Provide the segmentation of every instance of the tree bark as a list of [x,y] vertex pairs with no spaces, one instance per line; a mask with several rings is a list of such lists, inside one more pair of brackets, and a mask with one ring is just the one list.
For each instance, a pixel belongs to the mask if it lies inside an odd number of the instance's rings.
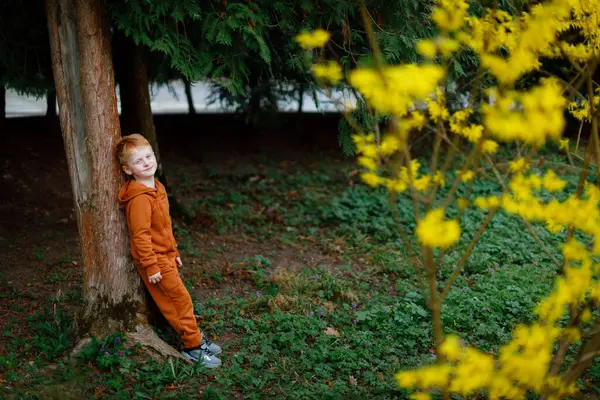
[[4,120],[6,117],[6,90],[4,86],[0,86],[0,120]]
[[191,88],[191,83],[188,79],[183,79],[183,80],[185,91],[186,96],[188,104],[189,114],[196,114],[196,112],[192,95]]
[[73,192],[83,260],[84,275],[83,282],[84,304],[78,323],[80,332],[94,336],[103,336],[116,330],[125,331],[138,331],[147,325],[146,310],[141,283],[131,259],[128,247],[128,236],[124,215],[117,204],[117,194],[123,179],[118,162],[114,154],[115,145],[120,138],[120,130],[105,2],[93,0],[46,0],[46,4],[53,70],[59,107],[59,116]]
[[157,174],[159,179],[165,184],[162,162],[160,155],[156,130],[151,109],[148,75],[143,49],[130,38],[126,37],[121,31],[115,31],[115,39],[117,64],[116,69],[121,101],[121,120],[124,134],[140,133],[150,142],[158,162],[158,169]]
[[56,91],[54,90],[49,90],[46,96],[47,109],[46,113],[46,117],[55,117],[56,115]]

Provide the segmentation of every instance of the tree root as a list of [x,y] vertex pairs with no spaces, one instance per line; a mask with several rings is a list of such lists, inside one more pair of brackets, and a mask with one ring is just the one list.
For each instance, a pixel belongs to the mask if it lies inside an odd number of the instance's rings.
[[189,361],[171,346],[158,337],[149,325],[137,325],[134,332],[126,332],[127,342],[134,345],[138,343],[142,345],[142,349],[147,352],[149,356],[158,361],[162,360],[167,357],[174,357]]
[[[133,331],[126,332],[125,335],[127,342],[130,346],[141,345],[141,351],[153,359],[160,362],[169,357],[179,358],[190,362],[178,352],[178,351],[158,337],[149,325],[138,324]],[[76,345],[70,353],[71,358],[77,356],[91,341],[91,337],[83,337]]]

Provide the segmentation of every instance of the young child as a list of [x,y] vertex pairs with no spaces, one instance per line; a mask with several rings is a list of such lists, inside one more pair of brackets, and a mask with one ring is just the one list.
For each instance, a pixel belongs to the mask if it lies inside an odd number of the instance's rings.
[[154,300],[167,320],[181,338],[184,346],[182,353],[187,359],[204,364],[208,368],[218,368],[222,361],[214,355],[221,352],[221,348],[201,335],[193,312],[192,300],[179,275],[178,269],[182,263],[173,234],[167,195],[164,187],[154,176],[157,169],[157,162],[149,142],[141,134],[132,134],[121,139],[117,146],[117,154],[123,170],[131,179],[121,189],[118,196],[121,208],[125,208],[131,243],[131,250],[134,262],[140,275]]

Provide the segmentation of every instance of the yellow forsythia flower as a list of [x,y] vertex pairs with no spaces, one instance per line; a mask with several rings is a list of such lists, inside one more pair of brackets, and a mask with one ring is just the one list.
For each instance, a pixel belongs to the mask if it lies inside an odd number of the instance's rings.
[[562,134],[565,125],[564,108],[566,101],[562,94],[563,90],[556,80],[546,79],[541,84],[527,92],[507,91],[501,94],[496,90],[489,90],[490,94],[497,98],[495,105],[483,104],[482,109],[486,128],[496,139],[506,142],[521,141],[536,146],[542,146],[548,139],[558,140]]
[[372,158],[364,156],[362,156],[358,158],[358,163],[371,171],[373,171],[377,169],[377,165],[376,161]]
[[444,69],[438,65],[422,64],[424,65],[404,64],[383,67],[379,69],[369,68],[358,68],[351,71],[348,77],[350,84],[363,95],[371,107],[383,114],[390,113],[400,117],[406,115],[414,104],[414,100],[422,100],[428,97],[435,89],[445,73]]
[[467,208],[469,203],[467,199],[463,198],[459,198],[457,201],[459,209],[462,210],[466,209]]
[[433,178],[433,181],[438,184],[439,184],[440,187],[444,187],[446,183],[445,180],[445,178],[441,171],[436,171],[436,173]]
[[360,175],[363,181],[364,182],[368,185],[372,187],[376,187],[384,183],[384,179],[377,175],[377,174],[371,172],[367,172]]
[[420,369],[418,373],[419,385],[420,387],[425,388],[444,387],[448,385],[449,376],[450,372],[450,367],[446,365],[431,365]]
[[474,172],[470,170],[465,170],[467,171],[459,171],[462,183],[463,182],[467,182],[472,181],[475,175],[475,173]]
[[528,169],[529,165],[524,158],[520,158],[520,159],[514,161],[510,161],[509,164],[510,170],[515,173],[519,173],[524,171]]
[[592,314],[589,308],[585,308],[582,312],[580,318],[583,323],[585,323],[589,322],[592,318]]
[[483,126],[479,125],[471,125],[469,126],[464,128],[461,133],[469,142],[473,143],[478,142],[481,137],[483,133]]
[[554,234],[558,233],[564,229],[564,226],[561,225],[555,222],[554,220],[550,219],[549,219],[546,224],[546,229],[550,232]]
[[498,143],[492,140],[484,140],[482,144],[482,151],[485,153],[490,154],[494,154],[497,152],[498,148]]
[[461,134],[462,130],[473,111],[470,107],[462,110],[456,111],[452,116],[450,120],[450,131],[456,134]]
[[360,146],[371,143],[375,143],[375,136],[372,132],[371,134],[365,135],[352,135],[352,138],[356,145]]
[[330,33],[322,29],[316,29],[315,31],[302,33],[296,36],[296,40],[300,45],[303,49],[319,48],[323,47],[327,43],[330,38]]
[[495,208],[500,206],[500,200],[498,197],[494,196],[491,196],[487,197],[477,197],[474,201],[475,206],[483,210]]
[[564,139],[563,140],[559,140],[559,149],[563,149],[568,150],[569,139]]
[[401,148],[401,143],[399,138],[395,135],[388,134],[384,138],[380,146],[380,150],[382,155],[387,156],[392,154]]
[[374,144],[369,144],[362,146],[358,146],[358,152],[362,154],[367,157],[374,158],[378,157],[377,156],[377,146]]
[[450,391],[459,393],[465,396],[473,394],[479,387],[483,387],[489,384],[494,374],[494,361],[492,357],[477,350],[470,348],[466,348],[459,364],[454,368],[453,373],[454,377],[450,385]]
[[417,384],[418,380],[415,372],[411,371],[404,371],[397,373],[395,376],[397,382],[400,387],[408,389],[413,387]]
[[574,261],[578,261],[583,260],[588,257],[588,253],[584,245],[579,242],[575,239],[571,239],[562,246],[563,254],[566,260]]
[[452,39],[446,38],[440,38],[439,42],[438,40],[440,51],[444,57],[448,57],[450,56],[460,48],[460,43],[457,41]]
[[469,6],[467,2],[463,0],[437,0],[437,6],[433,9],[432,18],[439,28],[445,31],[455,31],[461,28],[465,23]]
[[568,328],[563,331],[563,335],[568,341],[573,342],[577,341],[581,339],[581,332],[578,328],[570,327],[572,328]]
[[433,248],[439,247],[442,248],[447,248],[454,244],[459,239],[461,231],[458,222],[454,220],[445,221],[443,218],[444,214],[444,209],[435,209],[428,212],[423,219],[418,222],[416,230],[419,242],[425,246]]
[[550,192],[554,192],[558,191],[563,190],[567,183],[567,182],[559,178],[552,170],[548,170],[543,178],[542,184],[544,188]]
[[431,59],[435,57],[437,49],[435,43],[431,40],[420,40],[417,44],[416,48],[418,53],[424,57],[428,59]]
[[413,185],[416,190],[422,191],[426,191],[430,184],[431,180],[431,178],[427,175],[425,175],[420,178],[416,179],[413,181]]
[[313,66],[313,72],[316,78],[332,83],[336,83],[340,81],[343,77],[341,66],[337,63],[333,61],[330,61],[325,64],[318,64]]
[[417,393],[414,393],[410,395],[409,394],[409,399],[414,400],[431,400],[431,397],[429,393],[421,392]]
[[459,337],[455,335],[448,335],[444,340],[439,350],[441,354],[445,355],[449,361],[457,361],[462,353],[462,348]]
[[393,192],[401,193],[407,190],[408,186],[408,183],[406,179],[392,179],[388,181],[387,186],[388,190],[392,191]]

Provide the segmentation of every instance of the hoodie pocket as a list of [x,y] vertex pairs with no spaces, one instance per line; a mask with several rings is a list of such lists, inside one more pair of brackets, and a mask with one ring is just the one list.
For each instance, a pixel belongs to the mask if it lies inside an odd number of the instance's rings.
[[162,272],[163,269],[167,269],[172,268],[175,266],[175,259],[167,256],[168,255],[162,254],[157,254],[157,259],[158,265]]

